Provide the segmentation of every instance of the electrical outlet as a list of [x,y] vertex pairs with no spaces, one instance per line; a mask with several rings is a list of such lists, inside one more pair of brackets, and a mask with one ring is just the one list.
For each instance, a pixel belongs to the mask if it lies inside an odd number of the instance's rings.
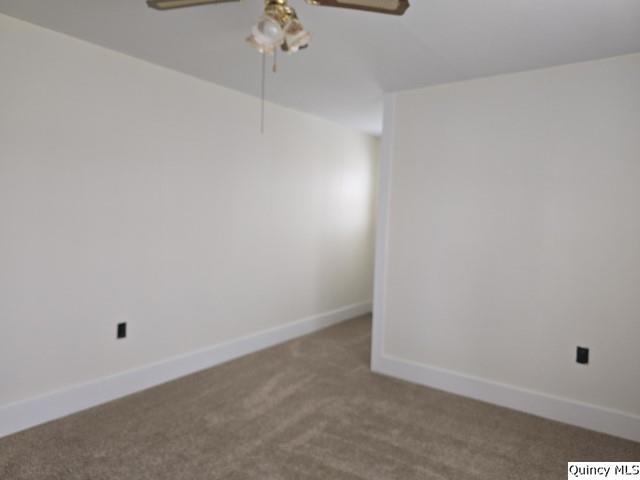
[[125,323],[119,323],[117,326],[117,339],[122,339],[126,338],[127,334],[127,324]]
[[585,365],[589,363],[589,349],[584,347],[577,347],[577,353],[576,362],[580,364],[584,364]]

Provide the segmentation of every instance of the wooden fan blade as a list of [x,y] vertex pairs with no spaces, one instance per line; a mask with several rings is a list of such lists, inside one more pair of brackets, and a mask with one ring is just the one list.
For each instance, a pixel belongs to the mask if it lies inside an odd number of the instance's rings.
[[195,6],[213,4],[239,1],[241,0],[147,0],[147,5],[152,8],[162,10]]
[[337,7],[374,12],[379,13],[397,15],[403,15],[410,6],[409,0],[306,0],[310,5]]

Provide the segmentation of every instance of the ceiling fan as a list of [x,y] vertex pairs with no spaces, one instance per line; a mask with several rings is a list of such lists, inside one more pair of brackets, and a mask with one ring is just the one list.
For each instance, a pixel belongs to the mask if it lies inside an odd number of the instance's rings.
[[[286,52],[293,53],[308,46],[311,36],[304,28],[298,18],[296,11],[288,4],[288,0],[265,0],[264,12],[252,29],[247,41],[261,53],[270,55],[275,54],[279,48]],[[403,15],[409,7],[409,0],[305,0],[309,5],[335,7],[395,15]],[[241,0],[147,0],[148,6],[160,10],[166,10],[185,7],[232,2]]]

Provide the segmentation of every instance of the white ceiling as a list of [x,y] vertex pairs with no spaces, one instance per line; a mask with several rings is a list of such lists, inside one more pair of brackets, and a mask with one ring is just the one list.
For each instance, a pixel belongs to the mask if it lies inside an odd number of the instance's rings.
[[[305,26],[314,34],[311,48],[293,56],[280,55],[280,71],[268,79],[267,99],[283,105],[308,112],[373,133],[381,131],[382,92],[405,89],[600,58],[640,51],[640,0],[414,0],[405,17],[397,17],[306,5],[302,0],[291,0]],[[253,0],[164,12],[147,9],[144,0],[0,0],[0,12],[253,95],[259,94],[260,55],[243,43],[249,29],[261,12],[262,0]]]

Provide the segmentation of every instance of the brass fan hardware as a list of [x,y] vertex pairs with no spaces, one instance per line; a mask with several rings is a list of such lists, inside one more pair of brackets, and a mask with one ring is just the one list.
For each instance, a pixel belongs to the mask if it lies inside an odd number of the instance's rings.
[[265,0],[265,6],[263,14],[252,28],[251,35],[247,38],[247,42],[263,54],[274,55],[278,48],[289,53],[293,53],[308,46],[311,36],[304,28],[298,18],[296,11],[288,5],[287,0]]
[[[308,46],[311,36],[304,28],[297,15],[296,11],[288,5],[288,0],[266,0],[263,14],[253,28],[247,41],[261,53],[271,55],[279,48],[288,53],[293,53]],[[410,6],[409,0],[305,0],[307,4],[317,6],[324,6],[394,15],[403,15]],[[241,0],[147,0],[148,6],[159,10],[167,10],[188,7],[223,3],[236,2]]]
[[[261,90],[262,103],[261,112],[261,131],[264,132],[264,112],[266,69],[266,55],[274,55],[273,71],[276,72],[276,54],[279,49],[290,54],[308,47],[312,35],[305,30],[295,10],[288,4],[288,0],[264,0],[264,10],[262,15],[251,29],[251,35],[245,40],[262,54],[262,67]],[[409,0],[305,0],[307,4],[315,6],[324,6],[402,16],[410,6]],[[241,0],[147,0],[147,6],[159,10],[168,10],[187,7],[234,2]]]

